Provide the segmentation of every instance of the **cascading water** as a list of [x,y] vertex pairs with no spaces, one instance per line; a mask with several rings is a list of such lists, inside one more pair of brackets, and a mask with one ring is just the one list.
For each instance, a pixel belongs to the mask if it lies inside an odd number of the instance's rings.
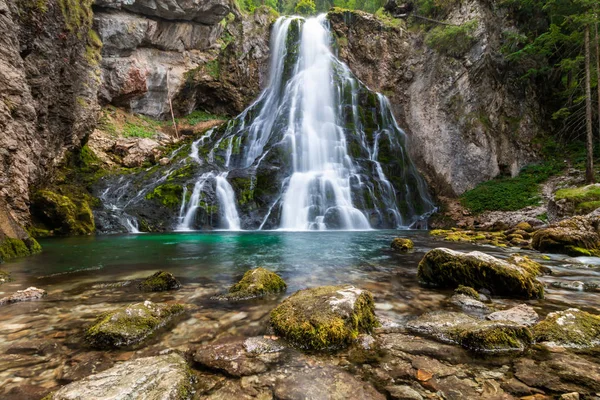
[[[368,90],[332,52],[332,40],[325,15],[314,18],[282,17],[274,24],[271,39],[270,77],[268,85],[255,102],[237,117],[220,127],[210,131],[191,145],[189,156],[180,162],[169,180],[181,186],[176,230],[190,230],[210,228],[237,230],[246,229],[318,230],[335,229],[364,230],[374,228],[400,228],[419,227],[435,209],[424,183],[405,150],[406,136],[397,124],[386,96]],[[181,178],[187,176],[186,167],[196,171],[192,181]]]

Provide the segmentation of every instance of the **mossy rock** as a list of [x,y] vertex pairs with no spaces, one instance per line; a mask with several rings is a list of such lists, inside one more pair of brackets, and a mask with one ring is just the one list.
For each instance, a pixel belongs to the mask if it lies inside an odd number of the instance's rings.
[[571,308],[563,311],[555,312],[548,314],[546,318],[534,327],[534,337],[537,342],[549,342],[555,345],[566,347],[572,347],[577,348],[594,346],[600,344],[600,316],[588,313],[575,308]]
[[42,250],[40,245],[35,239],[31,238],[24,239],[10,238],[8,237],[0,241],[0,262],[6,261],[15,258],[27,256],[39,253]]
[[487,289],[493,294],[503,296],[511,296],[523,298],[544,298],[544,285],[535,279],[536,271],[530,264],[519,265],[504,261],[480,252],[463,253],[444,248],[438,248],[430,251],[426,254],[419,264],[417,273],[420,281],[425,284],[443,288],[456,288],[461,285]]
[[527,222],[519,222],[514,228],[517,230],[521,230],[530,233],[534,230],[532,226]]
[[462,294],[468,296],[477,300],[479,300],[479,294],[476,290],[471,287],[466,286],[462,285],[460,285],[453,291],[457,294]]
[[94,218],[89,204],[84,200],[76,200],[53,192],[48,190],[39,190],[33,197],[32,212],[39,217],[46,226],[53,229],[57,233],[63,235],[83,235],[95,233],[95,227]]
[[533,235],[532,242],[532,247],[540,252],[557,253],[567,254],[571,256],[600,256],[600,217],[596,216],[576,216],[561,221],[551,227],[539,230]]
[[407,252],[413,249],[414,248],[414,244],[412,240],[404,238],[394,238],[391,244],[391,248],[399,252]]
[[0,285],[5,284],[3,283],[11,282],[12,280],[10,273],[0,270]]
[[275,333],[301,349],[322,350],[333,350],[345,347],[351,343],[362,333],[371,333],[378,324],[374,311],[374,301],[371,293],[351,286],[326,286],[310,289],[300,290],[285,300],[271,312],[270,320]]
[[159,292],[178,289],[181,288],[180,282],[175,278],[173,274],[165,271],[160,271],[145,279],[139,283],[138,287],[141,291],[148,292]]
[[164,326],[168,323],[176,316],[184,312],[184,307],[180,304],[166,305],[168,304],[156,304],[149,301],[129,305],[103,314],[85,331],[85,340],[93,347],[100,348],[117,348],[134,345],[140,343],[160,328]]
[[462,313],[438,311],[425,314],[407,324],[407,329],[411,332],[433,337],[443,342],[454,343],[473,351],[480,352],[492,352],[523,351],[532,341],[532,333],[527,327],[508,321],[484,321]]
[[270,294],[274,294],[282,292],[286,290],[287,286],[283,279],[279,275],[264,268],[260,267],[247,271],[239,282],[234,285],[230,288],[228,293],[220,297],[220,298],[228,300],[244,300],[254,298],[262,297]]

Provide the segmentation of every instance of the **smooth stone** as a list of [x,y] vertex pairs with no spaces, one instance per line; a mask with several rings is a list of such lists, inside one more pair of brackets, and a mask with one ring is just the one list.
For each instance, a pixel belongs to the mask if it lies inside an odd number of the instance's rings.
[[30,301],[42,298],[48,294],[45,290],[33,287],[29,287],[28,289],[20,290],[13,294],[9,296],[0,299],[0,306],[15,303],[17,302]]
[[525,304],[521,304],[517,306],[506,310],[505,310],[492,313],[486,316],[486,319],[493,321],[503,320],[504,321],[511,321],[521,325],[527,326],[531,326],[535,325],[539,321],[539,317],[536,311],[531,307]]
[[464,294],[454,294],[450,300],[453,304],[458,306],[467,311],[474,311],[482,313],[486,313],[490,311],[489,307],[480,301],[473,298]]

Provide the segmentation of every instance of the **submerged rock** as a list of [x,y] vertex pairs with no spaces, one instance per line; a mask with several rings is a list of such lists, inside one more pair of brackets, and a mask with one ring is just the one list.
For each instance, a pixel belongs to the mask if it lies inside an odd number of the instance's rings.
[[547,317],[533,328],[534,337],[537,342],[547,342],[552,345],[556,346],[571,347],[588,347],[600,344],[600,317],[575,308],[571,308],[566,310],[548,314]]
[[230,288],[228,293],[218,298],[229,300],[242,300],[260,297],[285,291],[287,286],[281,277],[275,273],[261,267],[259,267],[246,272],[241,280]]
[[180,314],[184,311],[184,307],[180,304],[167,305],[165,304],[156,304],[149,301],[130,305],[106,313],[102,315],[95,321],[93,325],[86,330],[85,337],[89,344],[99,348],[122,347],[132,345],[139,343],[172,320],[175,316]]
[[534,277],[541,272],[535,266],[539,264],[520,256],[518,264],[498,259],[492,256],[476,251],[468,253],[463,253],[445,248],[437,248],[428,252],[418,265],[418,279],[424,283],[440,287],[454,288],[460,285],[472,286],[489,290],[492,294],[522,297],[527,298],[544,298],[544,289],[542,284]]
[[378,323],[374,313],[374,301],[371,293],[351,286],[324,286],[311,289],[300,290],[285,300],[271,312],[271,323],[276,333],[298,347],[305,349],[337,349],[347,345],[357,338],[360,333],[370,333]]
[[28,301],[39,299],[43,297],[47,294],[45,290],[32,287],[22,290],[20,290],[13,294],[9,296],[0,299],[0,306],[19,302]]
[[425,314],[408,323],[407,327],[409,331],[434,337],[441,341],[459,344],[467,349],[482,352],[522,351],[532,340],[532,334],[528,328],[510,321],[486,321],[471,317],[462,313],[437,311]]
[[450,302],[466,310],[471,311],[475,311],[481,313],[486,313],[490,311],[489,307],[482,302],[473,298],[473,297],[462,294],[455,294],[450,300]]
[[277,341],[260,337],[253,337],[243,341],[221,344],[213,344],[200,347],[194,354],[194,361],[205,367],[223,371],[232,376],[239,377],[253,375],[263,373],[282,360],[284,347],[280,345]]
[[414,244],[412,240],[404,238],[394,238],[391,244],[391,248],[399,252],[407,252],[413,249],[414,248]]
[[186,362],[179,354],[171,354],[137,359],[125,362],[105,371],[72,383],[63,387],[46,398],[50,400],[92,399],[102,400],[148,399],[177,400],[189,398],[192,391],[191,382],[192,378],[190,370]]
[[537,250],[542,252],[567,254],[571,256],[600,256],[600,236],[599,232],[600,222],[600,218],[594,214],[586,216],[578,216],[564,220],[550,227],[539,230],[534,234],[532,241],[532,247]]
[[514,322],[521,325],[528,326],[532,326],[536,324],[540,318],[533,308],[525,304],[521,304],[517,306],[506,310],[491,313],[485,317],[489,320],[496,321],[509,321]]
[[138,286],[139,289],[145,292],[158,292],[178,289],[181,288],[180,282],[175,278],[173,274],[164,271],[160,271],[142,281]]

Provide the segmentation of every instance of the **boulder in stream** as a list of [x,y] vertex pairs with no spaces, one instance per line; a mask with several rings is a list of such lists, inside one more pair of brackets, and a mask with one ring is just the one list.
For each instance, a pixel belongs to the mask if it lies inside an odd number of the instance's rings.
[[286,290],[287,286],[283,279],[279,275],[264,268],[259,267],[246,272],[241,280],[230,288],[228,293],[219,297],[220,299],[229,300],[244,300],[254,298],[262,297],[270,294],[274,294],[282,292]]
[[4,283],[10,282],[11,280],[11,278],[10,273],[0,270],[0,285],[2,285]]
[[116,348],[138,344],[148,337],[157,330],[167,324],[176,316],[180,314],[184,311],[184,307],[180,304],[156,304],[149,301],[129,305],[103,314],[86,330],[85,335],[86,340],[91,346],[99,348]]
[[487,289],[494,295],[512,296],[526,298],[543,298],[544,294],[543,284],[534,278],[541,272],[541,266],[525,257],[515,256],[507,261],[498,259],[487,254],[478,251],[464,253],[444,248],[437,248],[428,252],[420,262],[418,268],[418,277],[421,282],[430,285],[445,288],[455,288],[461,285]]
[[396,238],[392,240],[391,247],[394,250],[398,252],[407,252],[413,249],[414,248],[414,244],[412,240],[405,238]]
[[600,218],[594,213],[586,216],[576,216],[559,222],[547,228],[539,230],[533,235],[532,243],[532,247],[540,252],[557,253],[567,254],[571,256],[600,256]]
[[532,341],[532,333],[527,327],[508,321],[487,321],[475,318],[462,313],[438,311],[425,314],[407,324],[407,329],[414,333],[430,336],[444,342],[455,343],[470,350],[481,352],[523,351]]
[[284,301],[271,312],[271,323],[276,333],[299,348],[320,350],[341,348],[346,346],[356,339],[360,333],[370,333],[378,324],[374,311],[374,301],[371,293],[349,285],[340,286],[326,286],[298,291]]
[[142,281],[138,286],[141,291],[148,292],[158,292],[178,289],[181,288],[180,282],[175,278],[173,274],[165,271],[160,271],[147,278]]
[[189,398],[192,392],[191,382],[192,378],[190,370],[185,360],[177,353],[136,359],[125,362],[100,373],[89,376],[81,380],[68,384],[45,398],[51,400],[92,399],[103,400],[148,399],[177,400]]
[[555,346],[579,348],[585,347],[589,347],[600,344],[600,316],[596,315],[574,308],[548,314],[547,317],[533,328],[534,337],[537,342],[546,342]]
[[19,302],[28,301],[39,299],[43,297],[47,294],[45,290],[33,287],[29,287],[28,289],[20,290],[6,297],[0,299],[0,306]]
[[486,316],[486,319],[494,321],[511,321],[521,325],[528,326],[533,326],[538,322],[539,318],[538,314],[536,312],[532,307],[525,304],[521,304],[517,306],[506,310],[494,312]]

